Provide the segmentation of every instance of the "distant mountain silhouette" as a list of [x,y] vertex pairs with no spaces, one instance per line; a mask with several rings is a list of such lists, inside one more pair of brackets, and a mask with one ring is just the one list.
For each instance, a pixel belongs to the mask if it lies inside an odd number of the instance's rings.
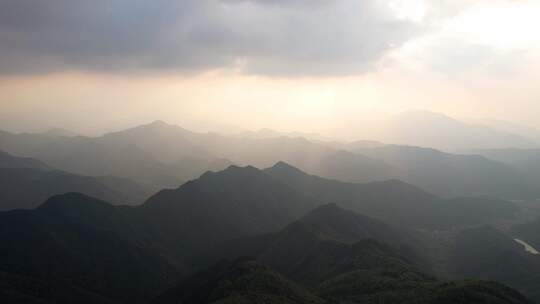
[[4,169],[7,168],[26,168],[33,169],[48,170],[52,170],[48,165],[41,161],[30,158],[26,158],[16,157],[12,155],[2,151],[0,151],[0,168]]
[[170,126],[162,122],[157,122],[121,132],[112,133],[99,137],[77,137],[49,136],[41,134],[14,134],[0,131],[0,149],[13,154],[38,159],[56,168],[72,173],[91,176],[114,176],[128,178],[143,184],[147,184],[156,190],[166,187],[173,187],[198,176],[208,170],[220,170],[233,163],[225,161],[218,162],[219,157],[206,159],[202,150],[196,148],[190,149],[184,135],[191,133],[178,127]]
[[533,140],[511,133],[488,127],[482,124],[476,124],[464,122],[450,117],[440,113],[419,110],[417,111],[406,111],[390,118],[386,121],[377,129],[372,130],[374,138],[384,142],[405,145],[410,145],[424,147],[430,147],[447,151],[457,151],[471,149],[489,149],[514,147],[519,148],[531,148],[537,145]]
[[110,145],[124,144],[133,146],[149,155],[154,159],[168,163],[173,163],[183,157],[193,157],[210,158],[214,155],[201,147],[199,142],[201,135],[184,129],[177,126],[168,124],[162,121],[156,121],[149,124],[139,126],[122,131],[109,133],[95,140],[101,144]]
[[377,159],[408,173],[401,178],[405,181],[418,186],[430,192],[447,197],[464,196],[482,196],[508,198],[535,198],[540,197],[540,192],[534,181],[515,169],[501,162],[492,160],[478,155],[462,155],[446,153],[431,149],[407,146],[386,145],[388,146],[364,149],[356,149],[355,152]]
[[23,276],[70,286],[111,299],[138,303],[160,292],[160,289],[172,283],[179,277],[181,269],[156,252],[153,246],[154,242],[145,227],[140,226],[130,216],[125,214],[122,208],[115,207],[105,202],[79,194],[67,194],[53,197],[35,210],[19,210],[7,212],[0,212],[0,240],[2,244],[2,259],[0,270],[12,275]]
[[[519,199],[540,197],[535,181],[510,166],[477,156],[455,155],[434,150],[411,147],[388,146],[372,142],[358,142],[349,144],[315,141],[310,141],[301,137],[271,137],[259,138],[235,136],[225,136],[212,133],[197,133],[160,121],[94,138],[86,137],[54,137],[35,134],[15,134],[0,132],[0,148],[10,153],[41,160],[56,168],[77,174],[93,176],[109,175],[128,178],[151,186],[155,189],[174,187],[187,181],[198,177],[207,170],[221,170],[232,164],[251,165],[262,168],[271,166],[279,161],[285,161],[309,173],[329,178],[352,182],[364,182],[400,179],[438,195],[447,196],[484,196]],[[436,138],[446,138],[439,134]]]
[[[0,211],[0,301],[39,303],[144,303],[156,297],[156,302],[213,303],[424,303],[529,303],[518,292],[497,283],[480,282],[473,279],[498,280],[539,301],[540,257],[527,252],[509,236],[522,237],[535,246],[538,242],[536,221],[515,227],[507,233],[480,226],[514,218],[517,204],[490,197],[532,199],[540,196],[534,171],[537,156],[534,150],[485,152],[491,156],[452,154],[426,148],[389,145],[368,141],[345,143],[311,141],[301,137],[279,136],[266,130],[259,136],[226,136],[210,133],[196,133],[158,120],[153,123],[97,137],[67,136],[56,134],[16,134],[0,132],[0,160],[0,209],[39,207],[34,210]],[[469,145],[475,137],[481,147],[504,140],[506,135],[456,123],[435,114],[430,118],[439,122],[434,130],[420,130],[423,124],[409,126],[419,134],[438,132],[443,141],[449,128],[459,128],[448,138],[448,146]],[[142,201],[151,190],[163,189],[138,206],[114,206]],[[233,260],[199,272],[223,258]],[[471,132],[459,143],[456,133]],[[473,280],[452,282],[440,281],[444,278]],[[520,140],[510,135],[509,144]]]
[[397,180],[359,184],[342,182],[309,175],[283,162],[279,162],[274,166],[265,170],[266,173],[285,184],[321,203],[334,202],[348,209],[393,223],[413,227],[437,227],[441,228],[458,225],[483,223],[499,218],[511,217],[516,210],[514,204],[494,199],[470,198],[458,198],[447,200],[427,193],[413,186]]
[[503,163],[515,170],[525,177],[536,186],[540,183],[540,149],[502,149],[480,150],[473,150],[472,152],[482,155],[487,158]]
[[316,133],[294,132],[281,132],[266,128],[263,128],[256,131],[247,131],[243,132],[238,135],[240,137],[256,139],[264,139],[284,137],[295,138],[304,138],[311,141],[331,141],[331,139],[320,134]]
[[500,131],[507,133],[515,134],[524,138],[528,139],[532,141],[536,144],[540,144],[540,130],[534,127],[527,125],[519,123],[506,121],[497,119],[481,119],[479,120],[473,121],[473,123],[486,126],[492,129]]
[[511,149],[483,149],[471,150],[472,153],[476,153],[490,159],[501,162],[506,164],[515,166],[519,168],[525,169],[526,166],[540,163],[540,149],[521,149],[513,148]]
[[140,204],[151,194],[148,190],[129,180],[115,177],[91,177],[72,174],[56,170],[41,162],[33,159],[16,157],[0,151],[0,194],[0,210],[21,209],[29,209],[34,208],[53,195],[62,194],[69,192],[79,192],[118,204]]

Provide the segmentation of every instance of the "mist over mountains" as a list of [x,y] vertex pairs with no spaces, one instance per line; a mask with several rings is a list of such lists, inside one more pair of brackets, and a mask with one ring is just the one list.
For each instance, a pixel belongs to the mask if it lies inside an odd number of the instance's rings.
[[540,213],[535,202],[540,196],[535,168],[536,149],[475,149],[469,154],[456,154],[430,148],[367,141],[337,142],[266,131],[262,134],[226,135],[194,132],[160,121],[96,137],[0,132],[0,209],[0,240],[3,252],[0,267],[0,299],[10,302],[47,303],[265,303],[483,303],[532,303],[540,299],[536,286],[540,283],[540,256],[527,252],[515,238],[540,247],[535,231]]
[[[7,299],[28,299],[59,301],[63,299],[91,299],[92,303],[146,302],[155,297],[156,304],[180,301],[212,301],[222,298],[231,301],[268,299],[280,304],[284,297],[293,303],[311,303],[315,301],[396,301],[403,298],[413,302],[437,303],[442,297],[466,302],[481,299],[486,303],[530,303],[522,295],[502,285],[478,281],[444,281],[463,277],[497,279],[536,298],[533,287],[538,258],[525,252],[509,237],[502,233],[499,241],[491,244],[495,250],[505,251],[509,245],[524,267],[518,268],[531,278],[523,281],[510,276],[493,275],[490,269],[466,266],[482,256],[471,254],[471,245],[449,246],[462,238],[462,233],[454,234],[454,228],[467,232],[471,224],[491,223],[515,217],[516,208],[510,204],[502,209],[494,202],[481,204],[481,212],[474,216],[474,201],[460,203],[450,200],[441,200],[409,185],[393,186],[397,182],[360,184],[350,184],[308,175],[284,163],[279,163],[265,171],[250,167],[230,167],[223,172],[209,173],[174,190],[163,190],[138,207],[120,207],[80,194],[67,194],[53,197],[36,209],[0,212],[0,240],[4,245],[2,269],[8,293],[0,294]],[[447,219],[445,223],[437,220],[440,208],[468,215],[468,220],[463,222],[464,216],[448,217],[451,211],[442,213]],[[323,204],[319,193],[333,193],[338,204]],[[42,286],[48,293],[15,285],[17,280],[26,286]],[[452,233],[441,240],[434,232],[442,230]],[[364,215],[342,209],[339,205],[364,211]],[[236,262],[222,263],[203,271],[223,258]],[[225,288],[221,280],[237,282]],[[483,241],[481,233],[476,239],[480,248]],[[249,255],[252,261],[234,260]],[[420,206],[410,205],[418,200],[425,200]],[[409,202],[397,199],[417,196]],[[413,210],[425,212],[424,219]],[[388,198],[389,193],[396,196],[395,202]],[[348,198],[352,190],[357,198]],[[324,188],[341,189],[333,192]],[[395,210],[402,203],[403,210]]]
[[0,0],[0,304],[531,304],[540,303],[540,85],[540,4],[539,0],[337,0],[181,0],[34,1],[30,0]]
[[444,114],[427,111],[416,110],[418,111],[408,111],[388,117],[368,132],[373,138],[384,142],[397,144],[436,148],[445,151],[453,152],[474,149],[519,148],[527,148],[538,147],[538,137],[531,127],[531,132],[525,132],[517,127],[513,128],[503,123],[497,123],[482,121],[466,121],[452,118]]
[[301,137],[276,137],[230,136],[213,133],[197,133],[159,121],[98,137],[70,137],[60,136],[52,137],[39,134],[16,134],[4,132],[0,133],[0,149],[14,155],[33,158],[42,161],[55,168],[76,174],[92,176],[115,176],[130,179],[153,191],[166,187],[173,187],[199,176],[207,170],[221,170],[232,164],[251,165],[260,168],[269,167],[280,161],[284,161],[309,173],[338,180],[353,182],[365,182],[398,179],[418,186],[431,193],[447,197],[462,196],[482,196],[512,199],[528,199],[540,197],[537,185],[538,177],[527,171],[527,166],[519,166],[494,156],[487,155],[481,156],[483,150],[475,150],[468,154],[454,154],[428,148],[393,145],[364,141],[349,143],[311,141]]
[[111,176],[83,176],[55,169],[36,159],[16,157],[0,151],[0,184],[3,188],[0,192],[0,210],[21,209],[31,209],[36,207],[51,196],[68,192],[79,192],[117,204],[140,204],[150,195],[152,191],[128,179]]

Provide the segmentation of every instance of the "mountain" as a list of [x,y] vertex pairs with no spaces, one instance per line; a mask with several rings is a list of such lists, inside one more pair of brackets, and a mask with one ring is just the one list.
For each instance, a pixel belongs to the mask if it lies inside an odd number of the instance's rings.
[[189,243],[193,249],[199,249],[224,240],[242,236],[259,234],[277,230],[303,214],[315,205],[306,198],[286,185],[276,181],[261,171],[253,167],[243,167],[231,166],[222,172],[207,172],[198,179],[189,182],[176,189],[163,190],[151,197],[142,207],[147,218],[153,220],[150,224],[155,226],[171,242],[177,244]]
[[403,179],[407,177],[407,172],[385,162],[357,153],[351,153],[347,151],[338,151],[324,156],[317,160],[317,164],[312,166],[302,164],[298,161],[291,162],[297,166],[310,173],[328,178],[352,182],[361,183],[386,180],[391,179]]
[[540,280],[540,256],[527,252],[522,245],[515,241],[509,236],[489,226],[483,226],[463,230],[452,238],[450,245],[448,268],[451,276],[461,278],[465,277],[497,281],[515,288],[535,301],[540,301],[540,294],[538,287]]
[[62,137],[71,137],[80,136],[76,133],[62,128],[51,128],[41,133],[41,134],[49,136]]
[[[326,180],[307,175],[285,164],[279,164],[276,168],[282,167],[300,176],[298,184],[289,184],[257,168],[232,166],[222,172],[210,172],[175,189],[163,190],[140,206],[117,206],[80,194],[68,194],[53,197],[36,209],[0,212],[0,243],[4,244],[0,272],[5,274],[10,295],[48,300],[63,296],[55,294],[61,287],[76,298],[85,293],[106,301],[136,303],[145,302],[171,288],[161,299],[178,301],[178,296],[190,301],[209,294],[226,302],[248,301],[259,296],[274,302],[309,303],[316,300],[377,303],[401,300],[405,303],[422,299],[429,303],[441,303],[436,299],[445,299],[449,302],[477,299],[499,303],[528,303],[520,295],[501,285],[475,281],[444,283],[427,274],[433,266],[426,237],[428,233],[384,223],[377,219],[344,210],[334,204],[319,205],[315,192],[311,195],[298,187],[306,176],[322,185],[327,183],[345,189],[357,185]],[[221,257],[240,257],[246,254],[269,266],[227,266],[223,271],[214,269],[201,276],[185,276]],[[28,286],[48,288],[49,293],[22,293],[17,280]],[[393,192],[377,182],[372,197],[384,198],[383,193]],[[414,195],[429,195],[411,186],[400,183]],[[362,206],[361,195],[355,203]],[[173,287],[179,279],[181,284]]]
[[[404,232],[391,227],[377,220],[342,209],[334,204],[321,206],[310,212],[299,220],[290,224],[275,235],[272,241],[258,256],[260,260],[270,265],[279,271],[296,280],[308,284],[319,283],[339,274],[348,264],[353,265],[352,256],[362,253],[366,253],[366,249],[377,251],[381,250],[386,255],[393,256],[393,250],[387,249],[381,244],[391,244],[400,252],[415,260],[418,253],[408,246],[413,242],[413,237]],[[370,255],[365,255],[363,263],[377,268],[392,262],[388,260],[384,262],[376,261],[380,256],[374,256],[374,261],[364,260]],[[361,241],[361,245],[356,244]]]
[[472,153],[476,153],[485,157],[505,164],[521,174],[536,185],[540,182],[540,149],[519,149],[513,148],[511,149],[472,150]]
[[[377,251],[381,250],[389,257],[399,256],[405,260],[407,265],[414,264],[419,268],[428,271],[432,270],[432,266],[430,259],[425,253],[427,245],[423,236],[413,230],[391,226],[379,220],[362,215],[343,209],[335,204],[327,204],[316,208],[279,231],[271,234],[240,238],[227,241],[207,249],[206,254],[201,255],[200,265],[210,264],[223,258],[228,259],[234,259],[241,256],[249,256],[256,257],[260,261],[271,266],[278,271],[299,282],[310,285],[320,282],[338,274],[348,267],[351,257],[369,248]],[[368,266],[371,262],[375,268],[392,262],[388,261],[383,263],[364,261]]]
[[500,162],[518,167],[523,169],[529,165],[538,164],[540,161],[540,149],[521,149],[514,148],[510,149],[481,149],[473,150],[470,152],[485,156],[487,158],[495,160]]
[[170,188],[196,178],[208,170],[222,170],[232,164],[251,165],[260,168],[269,167],[279,161],[285,161],[311,174],[351,182],[367,182],[399,179],[441,196],[484,196],[515,199],[527,199],[540,197],[535,181],[511,166],[474,155],[455,155],[434,150],[415,147],[391,146],[369,141],[359,141],[348,144],[331,142],[310,141],[302,137],[279,137],[227,136],[211,133],[197,133],[160,121],[96,137],[54,137],[35,134],[15,134],[0,132],[0,148],[10,153],[40,160],[58,169],[77,174],[91,176],[114,176],[127,178],[156,189]]
[[[211,250],[215,254],[221,253],[222,257],[233,258],[248,254],[261,263],[268,265],[282,274],[307,288],[331,303],[528,303],[527,299],[515,291],[499,284],[477,281],[442,282],[420,271],[414,260],[415,251],[403,244],[413,244],[407,237],[408,233],[391,227],[379,221],[341,209],[335,203],[319,207],[275,234],[260,237],[259,242],[252,238],[245,238],[231,241]],[[182,294],[192,294],[191,288],[176,289],[176,300]]]
[[472,123],[484,125],[492,129],[509,133],[515,134],[528,139],[532,141],[537,144],[540,143],[540,130],[536,128],[526,125],[518,123],[495,119],[481,119]]
[[274,166],[265,170],[266,173],[285,184],[310,197],[321,204],[333,202],[353,211],[371,216],[388,222],[410,227],[425,228],[446,228],[454,226],[483,223],[498,219],[511,217],[518,209],[511,203],[495,199],[475,198],[464,198],[444,199],[425,192],[413,186],[397,180],[359,184],[341,182],[307,174],[283,162],[279,162]]
[[[236,164],[251,165],[261,168],[270,166],[279,161],[284,161],[309,173],[329,178],[352,182],[364,182],[399,179],[422,188],[435,194],[447,197],[462,196],[484,196],[511,199],[527,199],[540,197],[540,193],[537,189],[535,180],[506,164],[475,155],[464,155],[445,153],[437,150],[417,147],[389,145],[366,141],[359,141],[344,145],[319,141],[315,142],[299,137],[268,137],[262,138],[240,137],[230,137],[214,134],[193,133],[179,127],[159,122],[124,131],[105,135],[100,141],[106,138],[113,142],[122,142],[131,144],[155,158],[168,160],[193,157],[197,156],[209,159],[226,159]],[[443,121],[435,124],[443,126],[448,133],[458,129],[455,140],[461,142],[466,140],[467,136],[460,134],[475,126],[466,125],[447,117],[432,113],[403,113],[404,118],[410,116],[412,120],[422,120],[425,115],[426,124],[435,121]],[[503,142],[513,146],[512,141],[500,134],[495,134],[472,131],[470,142],[479,143],[476,137],[490,136],[497,137],[491,141]],[[421,125],[411,133],[434,131],[437,139],[447,140],[451,138],[434,128]],[[404,141],[410,145],[415,141]],[[197,176],[195,171],[193,177]]]
[[294,132],[281,132],[266,128],[255,131],[248,131],[242,132],[237,136],[244,138],[263,139],[284,137],[295,138],[304,138],[311,141],[319,141],[324,142],[331,141],[331,139],[320,134],[316,133]]
[[302,304],[321,304],[327,302],[318,297],[264,265],[252,260],[241,259],[233,262],[223,262],[205,271],[199,273],[183,281],[176,287],[166,292],[152,302],[156,304],[177,303],[196,303],[200,304],[211,303],[239,303],[265,303]]
[[329,177],[342,179],[353,178],[357,181],[364,181],[382,180],[394,177],[399,177],[402,172],[382,162],[371,158],[335,148],[328,144],[319,142],[313,142],[301,137],[283,137],[258,139],[237,137],[229,137],[213,134],[199,134],[198,141],[199,147],[214,154],[218,158],[230,159],[235,164],[250,165],[260,168],[271,166],[279,161],[284,161],[292,164],[308,172]]
[[391,117],[377,127],[371,130],[373,138],[384,142],[402,145],[411,145],[415,146],[436,148],[445,151],[458,151],[474,149],[521,148],[531,148],[538,145],[534,141],[516,134],[491,128],[482,124],[475,124],[461,121],[442,114],[428,111],[407,111]]
[[219,172],[207,172],[197,179],[186,183],[175,189],[162,190],[147,200],[137,211],[144,220],[155,231],[159,231],[159,238],[182,256],[187,258],[208,247],[230,239],[274,232],[300,217],[313,208],[333,201],[349,209],[404,227],[430,229],[444,229],[474,223],[488,223],[497,219],[511,217],[515,210],[514,205],[504,201],[480,199],[466,199],[444,200],[404,183],[396,181],[362,184],[344,183],[308,175],[299,170],[284,163],[279,163],[265,171],[249,166],[245,167],[231,166],[227,169]]
[[99,143],[105,145],[115,145],[120,144],[133,146],[156,160],[168,163],[172,163],[184,157],[191,157],[210,158],[214,155],[207,150],[201,147],[201,137],[205,138],[204,134],[199,134],[189,131],[178,126],[168,124],[162,121],[156,121],[149,124],[139,126],[129,129],[117,132],[108,133],[101,137],[94,139]]
[[59,171],[48,171],[32,169],[24,169],[10,168],[8,169],[0,169],[0,185],[3,189],[0,193],[0,210],[23,209],[29,209],[37,207],[41,202],[54,195],[72,192],[78,192],[93,196],[118,204],[138,204],[142,202],[148,194],[146,190],[127,180],[110,177],[100,178],[80,176]]
[[[196,180],[187,183],[176,189],[163,190],[138,207],[116,207],[101,201],[81,195],[71,194],[53,197],[35,210],[21,210],[0,213],[1,228],[0,241],[10,249],[4,252],[0,270],[12,274],[54,281],[68,281],[78,288],[115,300],[124,297],[131,299],[144,298],[159,291],[191,268],[191,262],[199,251],[215,243],[237,237],[275,231],[302,215],[314,205],[293,190],[254,167],[231,167],[221,172],[208,172]],[[51,263],[45,262],[53,257],[55,261]],[[131,288],[138,292],[127,292]],[[128,280],[132,275],[135,280]]]
[[43,162],[30,158],[26,158],[16,157],[12,155],[2,151],[0,151],[0,168],[4,169],[7,168],[27,168],[34,169],[47,170],[52,169],[48,165]]
[[[184,270],[177,264],[170,262],[151,236],[146,227],[140,225],[121,207],[116,207],[102,201],[79,194],[74,193],[52,197],[35,210],[20,210],[0,212],[0,239],[3,245],[0,271],[11,276],[27,277],[22,284],[41,284],[40,281],[49,282],[62,286],[67,286],[114,301],[138,303],[148,299],[176,281]],[[9,287],[16,291],[16,287]]]
[[[390,303],[429,304],[452,303],[509,304],[523,304],[532,303],[516,291],[497,283],[470,280],[458,282],[405,283],[400,289],[396,289],[390,281],[370,282],[360,272],[355,279],[361,279],[355,282],[343,282],[351,278],[341,277],[317,290],[322,296],[315,295],[307,289],[276,272],[269,267],[258,262],[244,258],[232,262],[224,261],[204,271],[198,273],[186,279],[151,302],[155,304],[178,303],[241,303],[270,304],[274,303],[301,304],[332,303]],[[352,295],[346,293],[352,289],[357,293]],[[372,288],[379,283],[378,292]]]
[[149,190],[129,180],[115,177],[91,177],[72,174],[56,170],[41,162],[33,159],[16,157],[0,151],[0,185],[2,189],[0,193],[0,210],[21,209],[30,209],[36,207],[48,198],[54,195],[70,192],[79,192],[118,204],[140,204],[151,194]]
[[6,132],[0,132],[0,149],[16,155],[38,159],[58,169],[76,174],[90,176],[116,176],[130,179],[156,190],[166,187],[176,186],[190,179],[195,178],[209,169],[224,169],[230,162],[217,162],[217,158],[206,159],[200,150],[195,149],[190,153],[181,153],[188,150],[187,142],[181,141],[183,133],[190,133],[178,127],[169,126],[160,122],[155,123],[124,131],[109,134],[99,137],[81,137],[49,136],[41,134],[14,134]]
[[407,173],[403,178],[403,180],[436,194],[448,197],[463,196],[483,196],[513,199],[522,198],[535,198],[540,197],[540,193],[536,183],[521,172],[501,162],[478,155],[463,155],[446,153],[432,149],[407,146],[388,145],[381,147],[362,149],[356,149],[354,152],[382,161]]

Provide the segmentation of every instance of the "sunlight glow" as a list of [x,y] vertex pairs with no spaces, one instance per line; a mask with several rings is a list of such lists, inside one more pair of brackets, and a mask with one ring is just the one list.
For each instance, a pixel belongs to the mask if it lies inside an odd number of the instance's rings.
[[449,21],[446,26],[446,30],[455,33],[453,34],[464,38],[467,42],[487,45],[502,50],[523,49],[533,47],[540,46],[540,37],[538,30],[540,27],[540,2],[536,1],[494,1],[482,5],[478,5],[457,16]]
[[426,15],[427,11],[427,6],[425,0],[393,0],[388,3],[388,5],[393,12],[394,12],[396,17],[400,19],[407,20],[419,23],[423,21]]

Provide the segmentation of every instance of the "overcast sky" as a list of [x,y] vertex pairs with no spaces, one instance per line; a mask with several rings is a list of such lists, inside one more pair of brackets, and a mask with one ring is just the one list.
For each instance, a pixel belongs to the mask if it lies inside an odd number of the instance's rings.
[[0,128],[17,131],[62,127],[85,133],[94,133],[159,119],[201,130],[224,130],[268,128],[326,133],[331,133],[359,120],[370,120],[386,113],[396,113],[410,109],[425,109],[468,118],[494,118],[540,127],[540,1],[536,0],[183,0],[97,0],[93,1],[53,0],[1,0],[0,8]]

